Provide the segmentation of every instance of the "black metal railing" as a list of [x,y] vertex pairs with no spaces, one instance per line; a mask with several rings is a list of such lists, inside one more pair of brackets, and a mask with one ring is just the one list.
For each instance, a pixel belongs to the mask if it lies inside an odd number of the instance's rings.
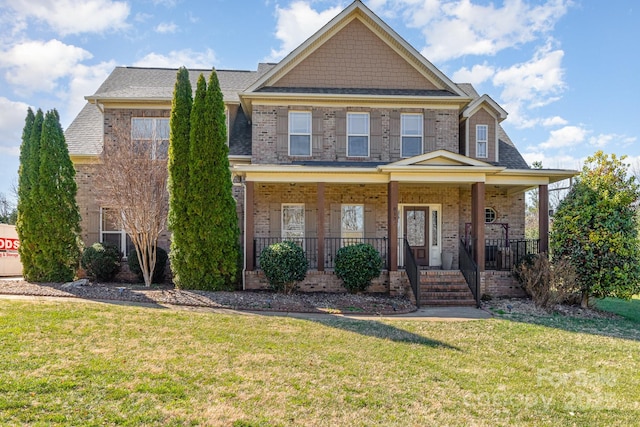
[[480,273],[478,265],[474,262],[470,242],[466,242],[463,238],[460,242],[459,251],[459,267],[475,299],[477,307],[480,307]]
[[416,300],[416,306],[420,306],[420,285],[419,287],[420,274],[419,267],[416,261],[410,246],[407,240],[403,238],[404,258],[404,267]]
[[325,239],[325,268],[331,269],[335,267],[335,258],[338,251],[341,247],[362,243],[366,243],[370,244],[379,252],[383,262],[383,269],[387,269],[388,238],[340,238],[330,237]]
[[504,239],[485,239],[485,270],[511,271],[520,261],[521,259],[527,255],[539,253],[539,239],[510,239],[505,241]]
[[311,237],[284,239],[281,237],[254,237],[254,266],[259,269],[260,267],[260,256],[263,250],[270,245],[281,242],[285,240],[292,241],[302,247],[305,253],[305,256],[309,264],[309,269],[317,269],[317,237]]

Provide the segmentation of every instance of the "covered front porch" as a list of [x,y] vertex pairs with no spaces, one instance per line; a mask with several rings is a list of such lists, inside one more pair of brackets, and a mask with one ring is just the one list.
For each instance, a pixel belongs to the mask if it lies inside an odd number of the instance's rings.
[[[292,240],[299,243],[305,251],[314,280],[331,280],[337,250],[342,246],[363,242],[373,244],[384,261],[386,291],[394,289],[394,279],[410,283],[415,292],[420,271],[449,269],[463,272],[476,299],[480,299],[482,271],[509,271],[520,258],[528,253],[547,252],[548,245],[548,193],[549,175],[530,170],[514,172],[445,151],[436,156],[421,155],[411,160],[384,165],[365,165],[357,168],[297,165],[247,165],[237,169],[244,181],[244,223],[245,277],[254,277],[260,266],[260,252],[269,245],[282,240]],[[524,240],[524,191],[530,188],[539,188],[541,240],[531,241]]]

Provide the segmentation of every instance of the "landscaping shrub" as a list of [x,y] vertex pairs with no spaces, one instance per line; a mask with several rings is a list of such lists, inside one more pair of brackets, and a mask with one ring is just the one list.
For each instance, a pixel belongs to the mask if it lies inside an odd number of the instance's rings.
[[263,250],[260,257],[260,268],[263,270],[271,288],[279,292],[290,293],[294,291],[298,282],[305,279],[308,267],[308,262],[305,256],[303,249],[295,243],[290,241],[285,241],[270,245]]
[[[153,272],[152,279],[152,283],[162,283],[164,279],[165,268],[167,263],[168,257],[167,251],[160,247],[156,248],[156,263]],[[144,281],[143,275],[139,260],[135,248],[131,247],[129,250],[129,255],[127,260],[130,271],[136,275],[140,281]]]
[[379,276],[382,270],[383,262],[379,253],[371,244],[364,243],[341,247],[336,254],[335,265],[335,272],[338,278],[343,280],[345,288],[351,293],[362,292],[370,285],[371,280]]
[[93,245],[86,248],[83,252],[81,259],[81,266],[86,272],[88,276],[99,281],[104,281],[108,282],[113,280],[120,271],[121,267],[120,261],[121,255],[117,247],[113,245],[105,243],[94,243]]
[[566,259],[559,259],[551,263],[545,254],[528,256],[522,259],[515,268],[514,275],[519,281],[525,291],[532,299],[537,306],[548,310],[553,308],[554,305],[566,303],[573,304],[580,301],[580,295],[576,280],[576,273],[570,262]]

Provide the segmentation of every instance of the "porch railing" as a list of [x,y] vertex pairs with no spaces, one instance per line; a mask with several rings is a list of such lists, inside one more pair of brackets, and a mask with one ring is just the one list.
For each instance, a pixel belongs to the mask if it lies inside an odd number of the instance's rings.
[[[369,243],[379,252],[383,262],[383,269],[387,268],[388,238],[325,238],[325,268],[332,269],[335,267],[335,257],[340,247],[361,243]],[[288,239],[284,239],[281,237],[254,237],[254,265],[258,270],[260,267],[260,255],[265,248],[272,244],[287,240],[294,242],[303,248],[305,255],[309,264],[309,269],[318,269],[318,239],[315,237],[311,237]]]
[[416,261],[410,246],[407,240],[403,238],[404,258],[404,267],[416,300],[416,306],[420,306],[420,287],[419,282],[420,278],[419,267]]
[[510,239],[505,241],[504,239],[485,239],[485,270],[511,271],[520,261],[526,255],[539,253],[539,239]]
[[480,307],[480,273],[478,265],[474,262],[471,251],[472,245],[470,245],[463,239],[461,239],[459,247],[459,267],[475,299],[477,307]]

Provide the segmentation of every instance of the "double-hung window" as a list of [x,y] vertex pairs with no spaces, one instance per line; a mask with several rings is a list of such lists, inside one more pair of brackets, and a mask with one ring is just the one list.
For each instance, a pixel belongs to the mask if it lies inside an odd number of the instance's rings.
[[144,150],[149,152],[152,159],[166,159],[168,154],[169,136],[169,118],[132,118],[131,133],[131,138],[140,150]]
[[311,156],[311,138],[312,116],[310,112],[289,112],[289,156]]
[[132,244],[131,240],[125,231],[123,230],[118,217],[119,213],[116,209],[102,208],[100,210],[100,241],[103,243],[107,243],[116,246],[122,255],[126,258],[128,249]]
[[300,241],[305,237],[305,213],[304,204],[288,204],[281,204],[281,212],[282,224],[281,231],[283,240]]
[[[347,244],[359,242],[364,238],[364,205],[355,205],[343,204],[341,207],[341,237],[344,239],[350,239],[344,242]],[[351,239],[356,240],[350,242]]]
[[369,113],[347,113],[347,157],[369,157]]
[[422,114],[401,114],[401,123],[402,157],[412,157],[423,153],[423,118]]
[[487,153],[488,139],[488,125],[476,125],[476,156],[480,158],[484,158],[488,157]]

